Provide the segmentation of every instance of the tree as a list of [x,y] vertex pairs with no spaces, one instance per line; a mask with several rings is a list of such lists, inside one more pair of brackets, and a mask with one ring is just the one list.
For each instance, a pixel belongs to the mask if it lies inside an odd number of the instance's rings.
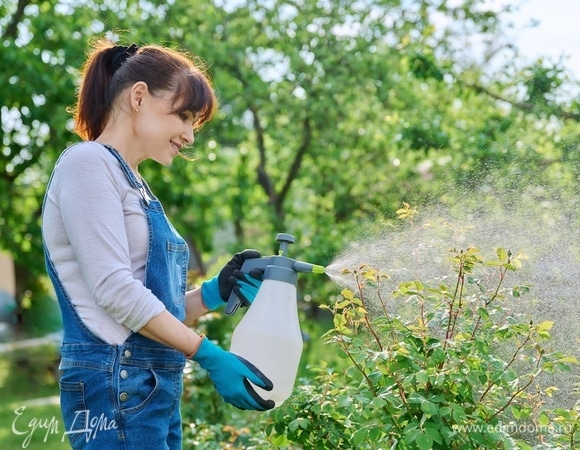
[[456,44],[477,35],[494,44],[480,53],[493,56],[506,47],[496,47],[505,11],[491,11],[482,0],[402,3],[394,0],[376,0],[324,2],[284,0],[235,2],[186,0],[177,2],[136,1],[114,4],[107,1],[9,1],[0,6],[2,43],[2,161],[0,201],[0,246],[13,254],[18,276],[18,297],[33,297],[43,286],[33,284],[43,273],[39,220],[43,191],[49,173],[60,151],[74,140],[66,108],[74,103],[74,89],[88,40],[99,35],[140,44],[155,42],[188,49],[206,62],[222,105],[215,120],[199,133],[193,152],[196,162],[176,161],[169,169],[145,165],[143,172],[177,226],[190,242],[195,266],[204,274],[216,254],[250,246],[274,251],[273,234],[282,230],[297,235],[296,255],[322,264],[349,241],[350,231],[360,223],[392,217],[401,200],[424,201],[437,197],[441,187],[451,184],[479,186],[496,173],[506,174],[512,185],[520,179],[511,175],[520,166],[544,168],[536,173],[530,170],[526,178],[564,185],[569,199],[577,193],[578,152],[578,101],[560,100],[557,95],[566,76],[560,66],[542,63],[527,69],[511,65],[490,73],[486,68],[487,60],[468,62]]

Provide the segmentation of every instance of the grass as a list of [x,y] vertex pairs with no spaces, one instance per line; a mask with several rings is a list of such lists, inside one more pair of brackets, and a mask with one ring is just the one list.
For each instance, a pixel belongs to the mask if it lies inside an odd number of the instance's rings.
[[58,403],[58,389],[57,376],[58,350],[53,344],[39,347],[21,349],[1,354],[0,363],[0,419],[0,448],[7,449],[16,449],[20,448],[50,450],[61,450],[69,447],[62,440],[64,429]]

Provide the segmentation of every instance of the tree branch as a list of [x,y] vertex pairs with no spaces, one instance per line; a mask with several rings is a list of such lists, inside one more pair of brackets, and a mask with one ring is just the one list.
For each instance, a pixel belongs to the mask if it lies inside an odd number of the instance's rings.
[[310,147],[312,139],[312,130],[309,116],[306,116],[303,121],[303,132],[302,141],[293,161],[284,184],[280,192],[278,199],[281,207],[291,187],[292,182],[297,178],[302,162]]
[[16,39],[18,32],[18,25],[21,21],[24,14],[24,11],[27,6],[32,3],[31,0],[19,0],[17,6],[16,10],[14,13],[10,22],[7,26],[3,38],[8,39]]
[[[458,83],[471,89],[479,93],[482,93],[492,98],[509,104],[525,112],[532,112],[534,104],[527,102],[516,102],[493,92],[490,90],[480,85],[473,83],[465,82],[458,79]],[[580,113],[576,113],[564,110],[564,109],[558,106],[551,106],[552,115],[553,114],[562,119],[568,119],[580,122]]]

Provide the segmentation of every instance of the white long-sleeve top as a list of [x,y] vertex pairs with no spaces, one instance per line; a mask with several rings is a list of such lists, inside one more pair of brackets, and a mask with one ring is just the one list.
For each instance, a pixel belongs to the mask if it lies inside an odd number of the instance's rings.
[[148,229],[146,217],[141,205],[139,191],[131,186],[118,161],[104,146],[95,142],[83,142],[72,147],[63,155],[55,168],[47,194],[43,215],[42,234],[59,279],[81,319],[91,331],[105,341],[112,344],[122,344],[132,331],[137,331],[153,318],[162,313],[165,308],[162,302],[145,287],[145,269],[148,246]]

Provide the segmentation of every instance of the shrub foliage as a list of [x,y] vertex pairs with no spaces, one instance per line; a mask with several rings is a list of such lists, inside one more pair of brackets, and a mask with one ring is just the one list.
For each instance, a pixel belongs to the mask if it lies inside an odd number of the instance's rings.
[[[344,270],[344,275],[354,277],[356,289],[343,289],[340,299],[329,308],[334,318],[333,327],[325,335],[329,353],[337,348],[344,361],[344,371],[324,363],[316,369],[315,380],[298,388],[294,397],[271,413],[265,424],[265,441],[271,446],[310,449],[350,448],[373,449],[395,449],[572,448],[580,441],[577,410],[548,411],[541,405],[556,389],[539,381],[542,374],[569,370],[569,365],[577,362],[574,357],[552,350],[549,346],[552,321],[536,322],[528,317],[514,313],[506,305],[507,301],[520,301],[529,289],[525,286],[506,286],[506,275],[522,266],[519,258],[506,249],[498,249],[493,259],[485,260],[476,248],[451,249],[451,259],[454,275],[438,285],[430,286],[418,281],[402,282],[396,291],[385,295],[381,286],[388,277],[383,271],[365,265]],[[371,302],[381,304],[382,311],[378,314],[368,312],[375,309]],[[397,302],[398,308],[389,308],[389,302]]]

